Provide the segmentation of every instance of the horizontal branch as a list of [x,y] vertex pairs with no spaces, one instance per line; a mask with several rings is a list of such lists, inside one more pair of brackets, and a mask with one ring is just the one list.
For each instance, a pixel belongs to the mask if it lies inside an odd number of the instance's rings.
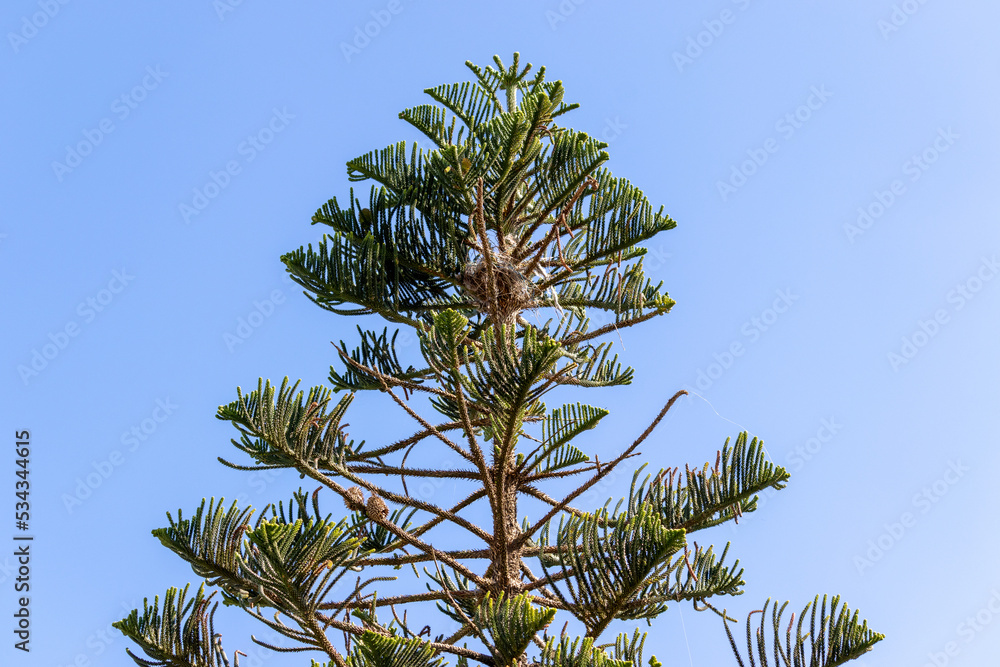
[[351,472],[367,474],[378,474],[391,476],[402,475],[416,477],[465,479],[476,481],[481,481],[480,473],[463,470],[456,470],[444,469],[440,470],[416,468],[409,468],[390,466],[381,466],[370,464],[358,464],[346,466]]
[[630,327],[648,320],[665,313],[665,311],[657,309],[645,314],[617,322],[613,322],[588,333],[572,332],[563,339],[562,345],[575,345],[621,329]]
[[413,435],[389,445],[369,451],[364,452],[364,458],[370,458],[382,456],[404,449],[438,432],[443,432],[456,429],[462,426],[461,423],[456,421],[438,425],[418,432]]
[[[543,492],[529,485],[526,484],[519,488],[519,492],[529,495],[554,507],[559,505],[560,503]],[[565,505],[562,509],[567,512],[576,516],[584,516],[587,512]]]
[[[470,494],[470,495],[448,510],[448,513],[455,515],[460,511],[470,505],[474,502],[485,497],[486,493],[485,489],[480,489]],[[410,532],[415,535],[422,535],[444,521],[445,519],[440,516],[438,516]]]
[[[425,554],[413,554],[413,555],[366,558],[355,562],[356,565],[368,567],[372,566],[394,566],[424,562],[431,562],[435,559]],[[444,552],[457,559],[490,559],[493,555],[489,548],[479,550],[461,550]],[[544,554],[560,553],[561,547],[555,546],[547,546],[545,547],[530,547],[522,549],[521,554],[525,557],[534,557]]]
[[[417,602],[447,600],[449,595],[443,590],[424,593],[400,595],[370,600],[363,600],[335,603],[325,603],[320,605],[319,609],[331,609],[335,608],[350,609],[391,606]],[[478,594],[474,591],[452,591],[452,595],[458,597],[474,597]]]

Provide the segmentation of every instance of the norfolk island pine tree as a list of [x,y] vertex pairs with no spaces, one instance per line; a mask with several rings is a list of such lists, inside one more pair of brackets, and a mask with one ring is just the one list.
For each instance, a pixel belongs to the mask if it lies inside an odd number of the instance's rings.
[[[640,454],[639,448],[684,391],[675,393],[652,422],[622,443],[622,454],[603,462],[573,446],[574,438],[598,425],[608,411],[578,402],[550,409],[541,399],[556,389],[627,386],[634,375],[613,353],[607,336],[667,314],[675,302],[643,272],[644,242],[676,225],[635,186],[606,169],[606,144],[556,122],[578,105],[564,102],[563,85],[520,63],[516,52],[510,67],[468,65],[473,80],[424,90],[433,101],[398,114],[432,141],[431,150],[400,142],[347,162],[349,180],[373,182],[364,200],[351,189],[346,205],[333,198],[311,220],[331,228],[317,247],[303,247],[281,257],[290,276],[316,305],[339,315],[375,315],[388,323],[381,330],[361,328],[353,346],[335,341],[329,385],[300,390],[286,378],[278,387],[265,380],[217,411],[239,431],[232,443],[247,457],[241,462],[219,461],[238,470],[293,469],[316,484],[260,511],[206,499],[187,517],[180,511],[152,533],[205,580],[197,590],[172,588],[114,625],[147,654],[138,664],[217,667],[231,663],[213,623],[219,602],[242,609],[282,638],[281,646],[253,638],[270,650],[319,653],[324,667],[422,667],[434,665],[640,666],[646,634],[604,634],[614,620],[650,621],[677,602],[719,615],[737,664],[833,667],[858,657],[883,638],[835,597],[817,596],[797,615],[769,600],[747,616],[745,651],[730,632],[730,616],[718,599],[743,593],[743,569],[723,551],[691,545],[690,534],[755,512],[758,492],[787,485],[788,472],[768,460],[762,443],[743,432],[701,468],[636,469],[628,497],[597,507],[576,507],[585,492]],[[399,441],[372,447],[345,432],[345,413],[358,391],[380,391],[417,430]],[[443,508],[411,492],[415,482],[445,479],[464,486],[464,500]],[[378,587],[403,567],[424,572],[403,594],[380,595]],[[409,328],[420,342],[415,365],[400,359],[396,335]],[[549,629],[557,616],[576,619],[585,631],[579,638]],[[461,464],[435,468],[406,465],[412,451],[417,462],[440,461],[442,451]],[[444,547],[443,529],[463,534],[463,548]],[[449,632],[439,633],[424,611],[435,606]],[[558,479],[573,482],[569,493],[547,495]],[[481,527],[467,517],[474,507],[491,519]]]

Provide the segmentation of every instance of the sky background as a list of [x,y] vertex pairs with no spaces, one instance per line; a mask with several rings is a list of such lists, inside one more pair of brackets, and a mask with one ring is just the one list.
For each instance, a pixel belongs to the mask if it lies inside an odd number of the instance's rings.
[[[293,472],[265,477],[223,468],[216,456],[238,457],[215,410],[264,378],[323,384],[334,355],[329,341],[353,340],[355,322],[318,309],[284,275],[278,256],[321,237],[309,218],[329,198],[349,193],[344,161],[417,134],[396,114],[427,100],[423,88],[468,79],[465,60],[487,65],[494,54],[545,66],[581,107],[562,121],[609,141],[612,173],[629,178],[679,223],[651,243],[646,272],[661,278],[677,305],[669,315],[623,333],[624,359],[638,369],[632,386],[590,392],[585,399],[613,412],[580,442],[603,459],[633,440],[672,393],[687,386],[700,395],[679,403],[642,451],[651,469],[710,461],[726,439],[745,429],[763,438],[773,461],[793,473],[788,489],[763,498],[759,513],[696,537],[729,549],[746,569],[746,595],[720,603],[740,619],[770,596],[800,608],[817,593],[839,594],[888,638],[856,665],[992,665],[1000,645],[1000,582],[996,512],[1000,281],[997,185],[1000,126],[997,122],[1000,5],[983,0],[927,1],[613,3],[603,0],[528,2],[216,2],[154,3],[9,0],[1,10],[0,265],[4,317],[0,391],[3,442],[8,454],[0,580],[4,665],[125,666],[125,639],[107,626],[149,597],[196,579],[188,567],[149,534],[171,510],[192,511],[203,497],[237,498],[258,507],[289,496],[300,480]],[[735,664],[718,617],[676,604],[654,622],[646,651],[670,666]],[[15,431],[31,431],[31,654],[13,650],[15,466]],[[348,413],[352,436],[379,444],[413,428],[383,396],[365,396]],[[231,608],[218,615],[227,648],[251,652],[252,664],[303,665],[310,654],[269,654],[249,643],[249,632],[267,636]],[[628,473],[603,484],[593,504],[627,493]],[[437,502],[461,493],[448,483],[429,490]]]

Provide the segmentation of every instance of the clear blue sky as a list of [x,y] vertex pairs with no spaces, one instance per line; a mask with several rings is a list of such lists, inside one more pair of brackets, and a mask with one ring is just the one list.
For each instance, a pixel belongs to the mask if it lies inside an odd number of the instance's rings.
[[[704,462],[743,426],[764,439],[772,458],[792,471],[792,484],[739,526],[696,536],[730,548],[746,568],[746,594],[725,604],[741,618],[771,595],[799,608],[816,593],[839,593],[889,637],[863,665],[929,665],[929,654],[955,665],[992,665],[1000,645],[1000,609],[996,499],[1000,301],[1000,232],[997,227],[999,6],[983,0],[809,3],[714,0],[706,3],[518,2],[220,2],[155,3],[10,0],[1,11],[0,250],[4,317],[0,393],[8,472],[4,477],[5,555],[13,550],[14,431],[31,430],[32,652],[26,659],[5,629],[0,662],[17,665],[129,665],[122,636],[104,630],[142,600],[195,577],[148,532],[165,523],[164,511],[192,510],[204,496],[239,497],[257,506],[289,496],[298,476],[254,477],[224,468],[214,459],[233,455],[230,426],[213,418],[216,408],[262,377],[322,384],[333,357],[330,340],[351,339],[355,322],[320,311],[284,278],[279,255],[320,237],[309,216],[329,197],[347,195],[345,160],[415,134],[396,114],[425,100],[424,87],[466,79],[465,59],[483,64],[516,51],[566,84],[567,98],[582,105],[565,123],[609,140],[612,171],[637,183],[680,224],[654,242],[649,266],[678,302],[672,314],[624,335],[625,358],[638,366],[634,385],[586,395],[613,412],[585,442],[602,457],[631,440],[673,392],[690,385],[703,397],[680,403],[643,453],[653,468]],[[649,646],[668,666],[732,664],[718,618],[677,606],[655,621]],[[377,443],[411,428],[383,398],[366,396],[351,409],[351,434]],[[219,616],[229,650],[253,648],[240,613],[228,608]],[[0,556],[0,607],[9,629],[15,605],[11,556]],[[277,655],[264,665],[302,665],[307,656]],[[607,497],[627,492],[627,475],[601,489]]]

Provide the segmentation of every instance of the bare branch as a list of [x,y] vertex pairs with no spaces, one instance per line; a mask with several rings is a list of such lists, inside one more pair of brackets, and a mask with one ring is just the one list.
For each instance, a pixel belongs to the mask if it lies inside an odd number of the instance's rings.
[[438,432],[443,432],[456,429],[462,426],[461,422],[447,422],[449,423],[439,424],[431,429],[425,429],[416,433],[409,437],[387,446],[364,452],[364,456],[368,458],[373,458],[393,453],[411,446],[430,436],[434,435]]
[[433,426],[421,417],[411,408],[395,395],[383,380],[383,387],[385,392],[389,394],[396,403],[406,411],[409,415],[426,429],[430,431],[443,442],[461,456],[475,465],[476,463],[472,456],[458,445],[445,436]]
[[346,465],[351,472],[365,474],[377,474],[389,476],[402,475],[417,477],[436,478],[449,478],[482,481],[478,473],[462,470],[411,468],[388,466],[380,466],[367,464]]
[[573,332],[560,342],[564,345],[573,345],[581,343],[614,331],[641,323],[666,312],[661,310],[655,310],[646,314],[617,322],[613,322],[588,333]]

